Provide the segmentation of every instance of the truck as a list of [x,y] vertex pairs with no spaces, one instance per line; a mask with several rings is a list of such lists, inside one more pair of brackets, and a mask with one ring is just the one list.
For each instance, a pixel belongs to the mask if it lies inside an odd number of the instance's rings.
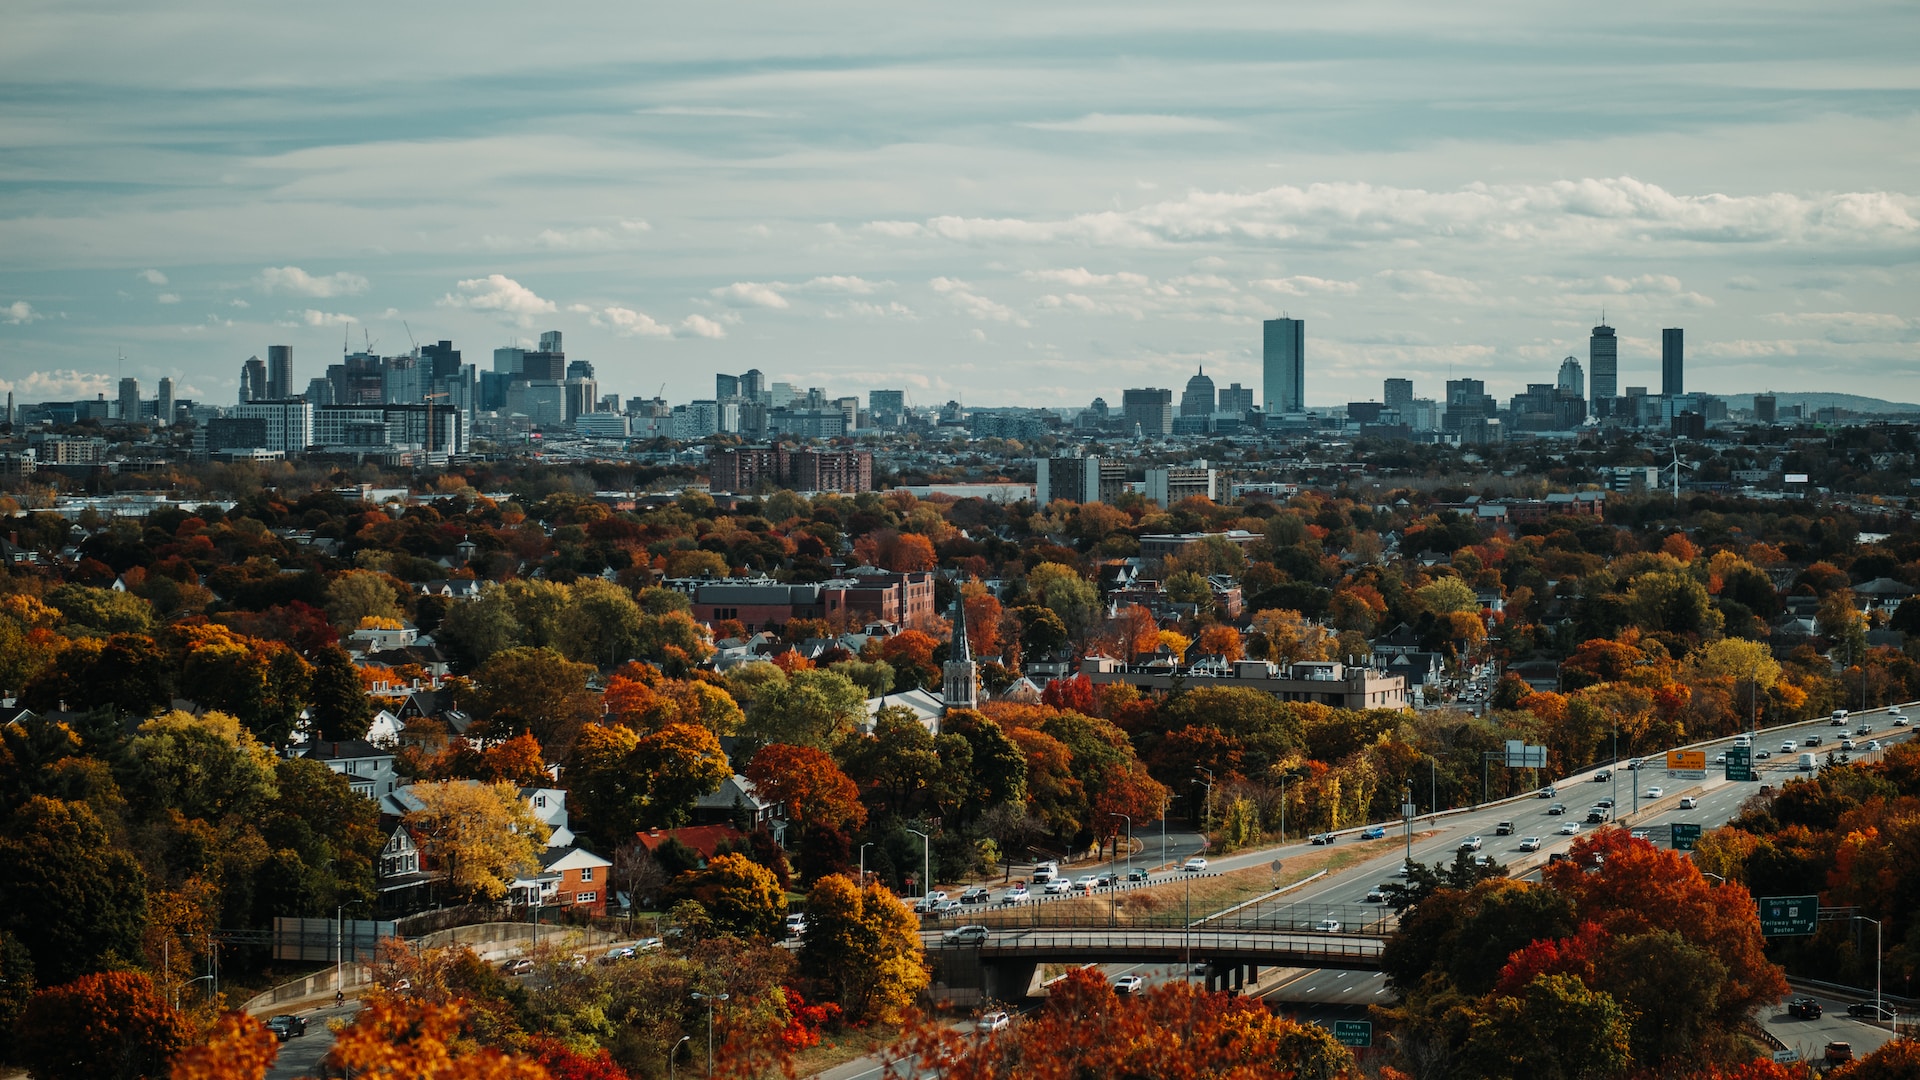
[[1798,756],[1798,771],[1809,772],[1815,771],[1817,767],[1816,762],[1816,756],[1811,753],[1803,753]]

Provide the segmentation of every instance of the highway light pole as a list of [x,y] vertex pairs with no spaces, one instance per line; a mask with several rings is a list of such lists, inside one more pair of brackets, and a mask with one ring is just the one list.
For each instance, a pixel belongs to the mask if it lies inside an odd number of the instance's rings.
[[[1131,816],[1126,814],[1109,812],[1109,816],[1121,818],[1126,822],[1126,837],[1129,871],[1131,870]],[[1110,862],[1110,872],[1118,867]]]
[[1876,929],[1876,985],[1874,1021],[1877,1026],[1883,1016],[1882,973],[1882,942],[1881,937],[1882,925],[1880,920],[1855,914],[1851,918],[1872,923]]
[[1199,766],[1195,766],[1196,771],[1205,774],[1206,778],[1205,784],[1206,788],[1205,802],[1203,806],[1203,832],[1210,830],[1211,818],[1211,791],[1214,781],[1214,775],[1212,770]]
[[874,846],[874,842],[869,841],[862,844],[860,849],[859,856],[860,884],[864,889],[865,881],[865,852],[868,847]]
[[729,995],[725,993],[710,995],[694,991],[691,996],[695,1001],[704,1001],[707,1005],[707,1063],[706,1076],[712,1078],[714,1070],[714,1019],[715,1003],[729,1000]]
[[1405,825],[1406,843],[1406,865],[1410,873],[1411,863],[1411,828],[1415,809],[1409,783],[1404,796],[1402,810]]
[[676,1076],[675,1059],[680,1048],[690,1041],[692,1037],[683,1035],[670,1051],[668,1056],[669,1074],[670,1080]]
[[921,897],[924,901],[931,893],[930,860],[930,834],[911,829],[905,829],[909,832],[922,838],[923,842],[923,876]]

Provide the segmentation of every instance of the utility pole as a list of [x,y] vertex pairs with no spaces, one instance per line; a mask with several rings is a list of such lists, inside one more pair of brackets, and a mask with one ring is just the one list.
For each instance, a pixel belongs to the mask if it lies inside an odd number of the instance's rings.
[[931,895],[930,856],[930,838],[929,834],[908,828],[907,831],[922,838],[923,842],[923,876],[921,897],[923,901]]
[[1403,799],[1402,811],[1405,826],[1406,854],[1405,863],[1410,872],[1412,862],[1411,855],[1411,827],[1415,813],[1415,808],[1411,792],[1410,783],[1406,789]]
[[709,1079],[714,1075],[714,1012],[716,1002],[724,1002],[729,1000],[729,994],[723,993],[710,995],[694,991],[690,996],[697,1001],[704,1001],[707,1005],[707,1065],[706,1074]]
[[1196,771],[1205,774],[1206,778],[1205,784],[1206,788],[1205,802],[1203,806],[1203,832],[1210,830],[1211,820],[1211,791],[1214,781],[1214,775],[1212,770],[1199,766],[1195,766]]

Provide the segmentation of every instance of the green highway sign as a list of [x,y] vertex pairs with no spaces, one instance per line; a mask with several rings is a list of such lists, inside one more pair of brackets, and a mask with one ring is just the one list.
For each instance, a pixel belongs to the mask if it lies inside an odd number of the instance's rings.
[[1752,762],[1751,747],[1731,747],[1726,751],[1725,778],[1730,781],[1752,781],[1757,779]]
[[1702,825],[1690,823],[1672,823],[1671,828],[1671,845],[1674,850],[1694,850],[1702,831]]
[[1348,1047],[1367,1048],[1372,1046],[1372,1025],[1370,1021],[1358,1021],[1336,1020],[1333,1024],[1333,1034],[1337,1041]]
[[1764,936],[1810,936],[1815,934],[1819,911],[1818,896],[1757,897],[1761,927]]

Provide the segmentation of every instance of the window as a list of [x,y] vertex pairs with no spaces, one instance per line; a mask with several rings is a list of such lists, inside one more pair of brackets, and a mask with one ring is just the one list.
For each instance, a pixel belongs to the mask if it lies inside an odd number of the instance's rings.
[[597,892],[581,892],[574,894],[573,901],[576,903],[593,903],[597,901]]
[[594,867],[586,867],[581,869],[581,882],[590,882],[594,880]]
[[535,796],[534,801],[534,806],[540,809],[544,809],[547,804],[547,796],[543,794]]

